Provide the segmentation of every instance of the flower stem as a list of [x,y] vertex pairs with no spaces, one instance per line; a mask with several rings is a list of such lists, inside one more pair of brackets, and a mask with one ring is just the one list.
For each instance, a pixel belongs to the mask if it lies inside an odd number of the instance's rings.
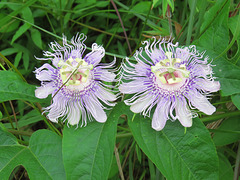
[[117,134],[116,138],[120,138],[131,137],[132,135],[132,133],[125,133],[123,134]]
[[14,130],[14,126],[12,120],[8,111],[3,101],[2,104],[2,105],[6,114],[7,114],[7,116],[12,127]]

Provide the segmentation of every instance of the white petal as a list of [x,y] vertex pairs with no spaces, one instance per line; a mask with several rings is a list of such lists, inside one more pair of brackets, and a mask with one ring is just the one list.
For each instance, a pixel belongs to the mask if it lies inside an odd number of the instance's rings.
[[101,123],[105,122],[107,119],[106,113],[105,113],[103,109],[99,104],[99,102],[94,102],[94,100],[93,99],[88,97],[87,101],[86,99],[85,102],[87,110],[91,113],[95,120]]
[[110,101],[115,101],[117,99],[115,94],[113,94],[110,92],[106,90],[101,87],[99,87],[98,92],[99,94],[97,95],[104,99]]
[[148,96],[141,98],[138,99],[131,105],[130,110],[135,113],[139,113],[141,112],[149,106],[152,99],[152,96],[148,95]]
[[212,70],[211,66],[207,65],[202,65],[204,64],[200,65],[202,64],[198,64],[198,68],[202,68],[201,69],[204,73],[206,75],[212,74],[213,73]]
[[81,116],[81,110],[77,102],[76,101],[72,101],[74,102],[69,103],[68,108],[68,114],[67,119],[69,124],[73,125],[77,125],[79,123]]
[[202,79],[197,82],[197,83],[201,89],[205,90],[206,91],[212,92],[216,92],[220,90],[220,85],[219,81],[211,81],[206,79]]
[[49,82],[51,83],[48,83],[42,86],[38,87],[35,91],[35,96],[38,98],[43,99],[48,97],[48,95],[52,93],[55,89],[55,87],[53,87],[53,83]]
[[150,57],[154,64],[158,62],[159,62],[159,60],[167,59],[165,57],[165,53],[161,50],[157,49],[154,49],[151,54],[151,57]]
[[41,81],[51,81],[52,79],[51,73],[50,72],[46,70],[42,70],[42,71],[37,74],[36,73],[36,78]]
[[105,54],[105,49],[101,46],[99,46],[95,43],[93,43],[92,46],[92,52],[88,53],[84,58],[85,61],[89,63],[87,64],[93,64],[93,66],[95,66],[100,62],[102,58]]
[[160,100],[160,102],[158,102],[158,104],[154,113],[152,121],[152,128],[156,130],[157,131],[159,131],[163,129],[165,125],[167,120],[168,120],[168,116],[170,107],[171,101],[166,100],[162,99],[164,100]]
[[49,112],[47,116],[52,122],[58,122],[58,118],[66,115],[67,111],[67,101],[64,96],[63,96],[59,94],[58,94],[53,98],[53,102],[49,107],[45,108],[44,109]]
[[46,63],[39,68],[34,71],[36,74],[36,78],[41,81],[50,81],[54,78],[50,75],[54,74],[54,73],[56,69],[55,69],[50,65],[47,63]]
[[126,83],[121,84],[119,87],[120,92],[124,93],[125,94],[131,94],[144,91],[147,89],[146,85],[144,85],[144,82],[139,80],[136,80]]
[[182,125],[186,127],[191,127],[192,125],[192,116],[191,112],[188,107],[185,99],[177,99],[176,104],[175,110],[179,120]]
[[188,97],[188,98],[193,106],[195,107],[206,114],[209,115],[213,114],[216,110],[216,109],[207,99],[207,98],[198,92],[196,91],[195,93],[189,92],[191,93]]
[[97,77],[99,75],[100,80],[107,81],[105,82],[110,82],[114,81],[114,80],[116,76],[115,74],[106,70],[100,69],[100,67],[97,71]]

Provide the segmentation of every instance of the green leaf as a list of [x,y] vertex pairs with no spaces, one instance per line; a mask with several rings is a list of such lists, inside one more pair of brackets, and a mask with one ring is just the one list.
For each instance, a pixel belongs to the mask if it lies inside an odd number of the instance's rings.
[[18,52],[19,51],[15,48],[8,48],[1,51],[1,53],[5,56],[11,55]]
[[151,6],[156,7],[160,4],[161,4],[161,0],[153,0],[153,5]]
[[151,5],[151,2],[147,1],[143,1],[138,3],[131,9],[135,12],[142,13],[146,13],[147,14],[149,9]]
[[220,54],[225,50],[228,45],[229,41],[229,36],[228,23],[228,19],[229,11],[230,1],[228,1],[214,19],[214,20],[210,26],[206,30],[199,39],[196,42],[192,43],[205,48],[208,50],[211,50],[219,54]]
[[[30,140],[30,146],[26,147],[18,144],[15,137],[11,134],[7,132],[0,128],[0,133],[1,137],[0,144],[0,175],[1,179],[8,179],[13,169],[22,164],[27,171],[30,179],[57,179],[55,180],[61,179],[65,179],[61,153],[61,138],[54,133],[46,130],[41,130],[34,133]],[[3,142],[2,136],[4,140]]]
[[20,13],[24,8],[29,6],[36,2],[38,0],[28,0],[30,1],[26,1],[26,3],[22,3],[22,5],[20,5],[20,7],[9,14],[3,18],[1,19],[0,23],[0,27],[4,26],[4,25],[8,23],[6,22],[9,22],[12,18],[13,17]]
[[12,39],[11,44],[12,44],[21,36],[31,27],[31,25],[27,23],[24,24],[17,30]]
[[59,180],[66,179],[65,170],[63,165],[62,152],[62,140],[60,136],[53,132],[48,130],[37,130],[31,137],[29,147],[32,152],[36,157],[40,163],[42,167],[46,170],[50,177],[53,179]]
[[104,8],[105,7],[109,5],[109,1],[99,1],[97,2],[96,3],[96,7]]
[[186,134],[184,132],[184,127],[177,121],[174,122],[168,121],[166,125],[163,130],[158,132],[151,128],[151,123],[149,118],[144,118],[137,114],[135,118],[132,122],[129,118],[128,123],[132,131],[132,133],[139,146],[148,157],[158,168],[164,176],[168,179],[174,180],[174,179],[178,180],[182,179],[185,180],[189,179],[190,180],[197,179],[195,180],[209,179],[213,180],[218,178],[218,173],[219,164],[217,155],[215,147],[212,141],[209,133],[205,126],[202,123],[199,118],[193,119],[193,126],[190,128],[188,128]]
[[232,180],[234,175],[232,166],[231,165],[229,161],[224,154],[223,154],[219,152],[218,151],[219,161],[219,176],[220,180]]
[[78,128],[74,127],[68,128],[66,125],[63,132],[63,157],[65,169],[66,171],[67,179],[107,179],[110,170],[113,154],[116,135],[118,119],[122,113],[121,108],[125,105],[122,103],[116,105],[110,113],[108,119],[106,123],[91,122],[85,127]]
[[120,41],[117,41],[118,50],[119,54],[126,56],[127,56],[126,50],[123,46]]
[[[20,23],[20,21],[16,20],[12,19],[14,20],[9,20],[9,22],[8,22],[1,27],[0,29],[0,33],[6,33],[11,32],[17,29]],[[1,13],[0,14],[0,19],[3,19],[6,15]]]
[[29,7],[25,7],[27,8],[24,8],[21,12],[23,19],[24,19],[29,22],[32,23],[34,23],[33,15],[31,9]]
[[[218,80],[220,81],[221,87],[222,96],[227,96],[235,94],[240,93],[240,75],[239,77],[240,72],[240,68],[237,66],[233,64],[226,59],[222,57],[221,57],[212,62],[213,65],[217,65],[215,66],[213,66],[214,74],[215,77],[218,77],[217,81]],[[208,51],[208,55],[210,55],[210,51]]]
[[18,52],[16,56],[15,55],[14,66],[17,68],[22,57],[22,52]]
[[17,144],[17,140],[15,136],[8,132],[7,130],[1,122],[0,125],[0,138],[1,136],[0,141],[0,146],[9,145],[15,145]]
[[[231,117],[231,118],[224,120],[220,126],[219,126],[217,130],[222,130],[214,133],[213,140],[216,146],[222,146],[233,143],[239,140],[240,138],[240,124],[239,117]],[[238,131],[239,133],[234,132],[234,131]]]
[[231,96],[232,101],[236,107],[240,110],[240,94],[236,94]]
[[35,102],[39,102],[44,101],[35,97],[35,91],[36,87],[25,82],[19,77],[17,73],[9,71],[0,71],[0,83],[1,81],[0,92],[1,96],[0,97],[0,102],[2,102],[10,100],[25,100]]
[[234,37],[233,36],[232,41],[235,40],[237,41],[237,51],[234,56],[231,60],[232,61],[237,63],[239,59],[240,55],[240,31],[239,33],[240,29],[239,31],[240,27],[240,14],[237,16],[232,17],[229,19],[229,23],[228,25],[230,30]]
[[224,11],[223,7],[224,7],[228,0],[219,0],[213,5],[215,6],[213,6],[207,11],[206,12],[204,16],[204,20],[200,29],[200,33],[203,33],[210,25],[219,15],[222,11]]
[[[43,120],[43,119],[42,115],[38,111],[34,109],[35,110],[33,110],[29,112],[21,118],[18,121],[18,127],[20,128],[28,125],[31,124],[38,122],[42,120]],[[11,124],[9,123],[4,123],[4,126],[7,128],[12,128]],[[14,121],[13,123],[14,127],[16,127],[16,123]]]
[[36,29],[31,29],[31,35],[32,39],[36,46],[38,46],[41,50],[42,48],[42,42],[41,33]]
[[[222,57],[215,59],[218,55],[218,54],[210,50],[207,50],[205,54],[205,56],[209,56],[210,58],[209,63],[212,59],[213,60],[212,65],[214,76],[214,77],[218,78],[216,80],[220,81],[220,82],[221,88],[220,86],[222,96],[227,96],[240,93],[240,75],[239,77],[240,72],[240,68],[237,66],[233,64],[228,60],[226,58]],[[201,52],[202,52],[207,49],[201,47],[197,47],[197,49]]]
[[26,53],[24,53],[23,56],[23,63],[25,70],[28,70],[29,64],[29,56],[30,56],[28,52]]

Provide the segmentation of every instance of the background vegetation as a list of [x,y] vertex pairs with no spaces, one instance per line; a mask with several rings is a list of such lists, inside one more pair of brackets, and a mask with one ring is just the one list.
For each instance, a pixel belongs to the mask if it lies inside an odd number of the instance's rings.
[[[108,0],[30,0],[26,1],[14,0],[1,0],[0,5],[0,103],[0,175],[1,179],[99,179],[191,179],[237,179],[239,174],[240,148],[239,144],[240,136],[240,60],[240,17],[239,12],[240,2],[233,0],[150,0],[146,1]],[[34,56],[42,57],[42,50],[49,50],[48,44],[53,41],[61,42],[62,33],[66,35],[69,39],[78,32],[85,33],[88,37],[86,44],[90,48],[92,43],[102,44],[106,51],[106,55],[102,62],[111,62],[116,55],[118,67],[125,56],[131,57],[140,46],[142,41],[155,36],[162,36],[173,37],[175,42],[179,42],[180,46],[196,45],[200,51],[206,50],[206,54],[211,58],[215,75],[221,83],[221,91],[215,94],[211,101],[218,110],[213,115],[207,116],[199,112],[199,117],[194,119],[193,127],[188,128],[186,134],[179,122],[168,122],[165,128],[159,132],[154,131],[149,124],[151,120],[137,114],[132,122],[133,115],[127,106],[119,100],[118,104],[108,113],[108,121],[104,124],[94,122],[88,123],[87,127],[75,129],[75,127],[69,128],[62,123],[52,124],[42,113],[42,107],[49,106],[51,98],[41,100],[36,98],[34,94],[35,87],[40,85],[33,73],[35,67],[40,67],[44,62],[36,60]]]

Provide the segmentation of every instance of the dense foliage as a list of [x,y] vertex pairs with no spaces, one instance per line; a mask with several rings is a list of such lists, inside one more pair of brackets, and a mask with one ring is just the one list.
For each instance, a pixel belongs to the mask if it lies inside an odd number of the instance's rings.
[[[1,0],[0,5],[0,99],[0,179],[82,179],[150,179],[187,180],[220,179],[225,180],[238,179],[239,175],[240,151],[240,110],[240,15],[239,10],[240,2],[232,0],[175,0],[122,1],[114,0],[66,0],[44,1],[32,0],[25,1],[13,0]],[[151,119],[131,112],[129,107],[122,102],[126,95],[119,98],[115,107],[107,111],[108,118],[106,123],[90,122],[84,127],[69,126],[61,121],[57,123],[50,122],[42,108],[51,105],[51,97],[40,99],[35,96],[35,88],[41,84],[35,77],[34,70],[45,63],[36,59],[43,57],[42,51],[50,51],[48,44],[54,41],[62,44],[62,33],[70,39],[78,32],[86,34],[88,38],[85,42],[88,48],[86,51],[90,52],[92,43],[96,42],[105,48],[106,54],[101,62],[110,63],[117,57],[116,68],[120,67],[126,56],[134,61],[133,54],[142,46],[141,42],[154,36],[171,37],[182,46],[196,45],[197,49],[210,57],[214,74],[221,85],[221,91],[214,93],[210,101],[217,109],[215,113],[209,116],[197,111],[198,117],[194,118],[192,127],[186,129],[177,121],[173,122],[168,121],[163,130],[157,131],[151,128]]]

